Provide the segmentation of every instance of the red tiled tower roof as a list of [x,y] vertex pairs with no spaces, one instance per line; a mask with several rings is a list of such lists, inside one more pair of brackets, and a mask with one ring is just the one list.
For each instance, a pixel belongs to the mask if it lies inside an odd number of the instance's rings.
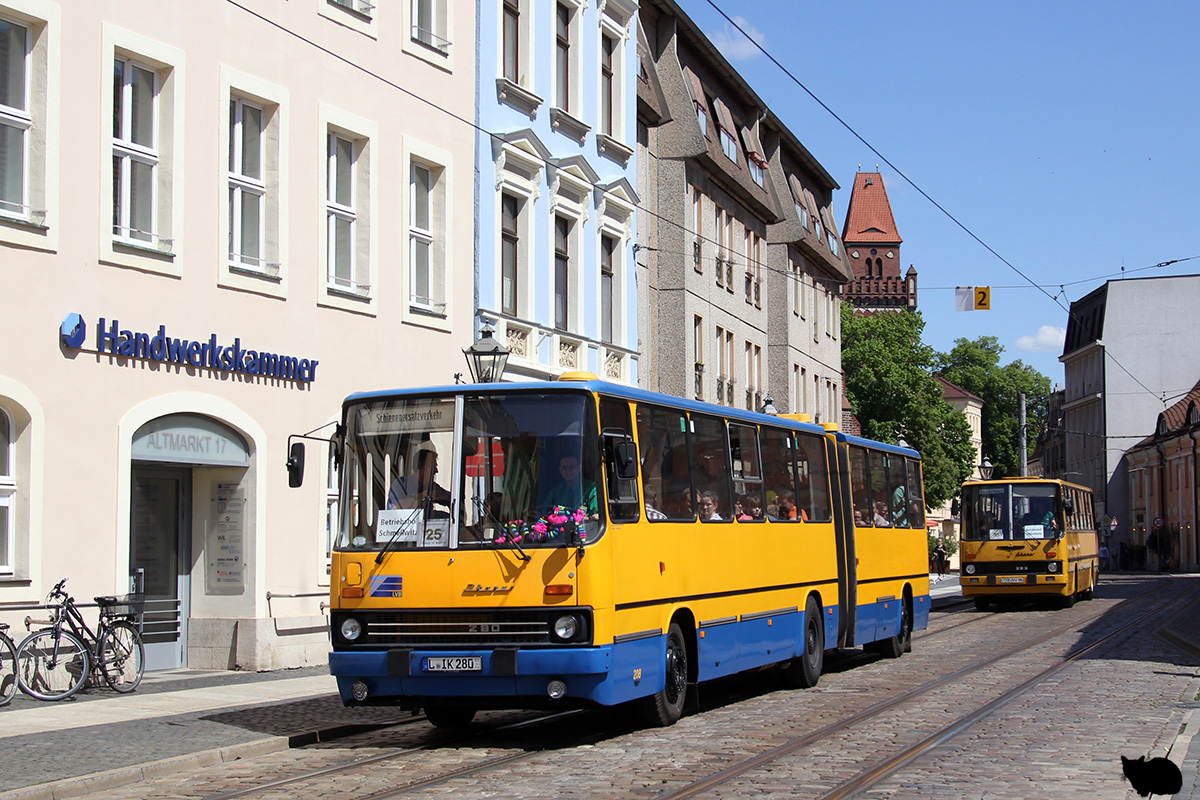
[[855,177],[844,226],[842,230],[843,240],[848,248],[853,244],[899,244],[903,241],[898,232],[881,173],[875,172],[858,172]]

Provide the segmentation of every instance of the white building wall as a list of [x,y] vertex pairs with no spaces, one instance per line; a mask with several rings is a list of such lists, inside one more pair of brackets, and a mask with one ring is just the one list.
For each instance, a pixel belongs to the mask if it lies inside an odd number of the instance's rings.
[[[249,10],[218,0],[168,4],[95,2],[60,5],[42,0],[0,0],[0,15],[26,23],[33,32],[29,212],[0,213],[0,275],[5,301],[0,337],[11,344],[0,363],[0,403],[16,423],[9,555],[0,567],[0,619],[15,626],[63,575],[77,599],[127,591],[129,579],[134,434],[145,422],[180,412],[216,419],[246,441],[250,466],[234,468],[187,464],[191,493],[185,665],[258,669],[324,662],[328,650],[319,594],[327,592],[324,454],[311,442],[306,483],[289,490],[284,466],[289,434],[309,431],[335,419],[343,396],[359,390],[451,382],[473,333],[472,257],[474,65],[469,53],[475,21],[470,9],[442,2],[438,35],[452,43],[444,49],[413,40],[410,3],[380,4],[364,15],[325,0],[249,4]],[[113,239],[113,61],[127,57],[157,76],[155,227],[150,241],[127,245]],[[249,269],[229,268],[229,120],[231,95],[266,109],[267,257]],[[164,325],[168,336],[292,355],[316,362],[311,380],[295,380],[97,352],[99,320],[153,335]],[[355,141],[356,285],[340,291],[329,287],[326,185],[330,131]],[[416,159],[438,174],[433,231],[441,292],[438,304],[415,302],[412,270],[410,167]],[[233,594],[216,594],[207,584],[217,512],[212,498],[217,482],[238,482],[245,494],[241,580]],[[87,326],[78,348],[60,340],[60,322],[73,311]]]

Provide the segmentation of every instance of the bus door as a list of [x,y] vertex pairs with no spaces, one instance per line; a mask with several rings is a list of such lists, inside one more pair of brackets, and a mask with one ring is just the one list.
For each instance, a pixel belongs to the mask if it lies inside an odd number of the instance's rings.
[[835,467],[831,482],[833,495],[835,533],[839,568],[838,573],[839,595],[838,646],[844,646],[849,640],[849,634],[854,631],[857,620],[857,561],[849,458],[850,448],[831,437],[826,437],[828,461]]

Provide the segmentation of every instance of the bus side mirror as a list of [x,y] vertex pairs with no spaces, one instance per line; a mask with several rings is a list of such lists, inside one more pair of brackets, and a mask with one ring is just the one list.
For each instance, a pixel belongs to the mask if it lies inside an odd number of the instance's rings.
[[636,479],[638,471],[637,449],[634,442],[626,440],[617,444],[615,448],[615,456],[617,472],[617,478],[621,480],[631,480]]
[[951,517],[957,517],[960,515],[961,507],[960,500],[957,498],[953,498],[951,505]]
[[301,487],[303,480],[305,457],[305,446],[303,442],[295,442],[290,446],[289,457],[286,463],[289,479],[289,487],[294,488]]

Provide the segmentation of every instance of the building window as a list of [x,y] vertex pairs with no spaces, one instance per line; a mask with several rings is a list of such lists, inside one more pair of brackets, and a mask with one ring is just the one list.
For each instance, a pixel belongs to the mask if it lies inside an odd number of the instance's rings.
[[501,203],[501,309],[503,313],[514,317],[518,315],[520,278],[519,261],[519,221],[522,203],[517,197],[503,193]]
[[113,235],[116,240],[152,247],[159,246],[155,225],[159,154],[157,144],[157,129],[159,76],[155,70],[124,57],[114,59],[113,164]]
[[31,36],[28,28],[10,20],[0,18],[0,89],[0,213],[27,219],[29,208],[27,168],[29,162],[29,142],[32,119],[30,106]]
[[433,49],[442,54],[447,54],[451,44],[447,37],[446,0],[412,0],[412,40]]
[[327,195],[326,199],[328,283],[330,287],[352,291],[356,289],[355,271],[355,244],[357,223],[355,173],[356,149],[354,140],[330,131],[327,138]]
[[614,105],[619,87],[614,86],[614,53],[618,47],[616,38],[606,33],[602,33],[600,38],[601,42],[601,57],[600,70],[601,74],[600,97],[600,132],[609,136],[614,136]]
[[229,260],[231,265],[265,272],[266,261],[264,252],[267,185],[265,181],[265,116],[263,108],[239,98],[232,98],[230,102],[229,142]]
[[13,506],[17,488],[15,477],[15,429],[12,419],[4,409],[0,407],[0,574],[12,575],[14,567],[15,512]]
[[347,9],[365,18],[370,19],[373,13],[374,5],[366,0],[327,0],[330,4]]
[[410,267],[410,302],[415,308],[441,314],[445,311],[445,244],[444,225],[445,221],[443,169],[428,164],[413,162],[410,169],[409,259]]
[[703,373],[704,369],[703,356],[703,321],[701,316],[695,314],[693,324],[694,381],[694,392],[696,399],[703,399]]
[[521,84],[521,68],[520,59],[522,51],[521,40],[521,14],[519,0],[503,0],[502,43],[503,59],[502,70],[503,77],[515,84]]
[[574,9],[562,3],[557,3],[555,15],[556,24],[555,77],[555,106],[561,110],[569,113],[573,111],[571,84],[574,71],[572,67],[572,41]]
[[600,252],[600,328],[601,340],[606,343],[613,343],[614,315],[614,266],[615,254],[619,245],[615,237],[602,234]]
[[763,166],[756,160],[752,159],[748,159],[748,167],[750,175],[755,184],[761,187],[764,185],[764,179]]
[[691,242],[693,263],[695,271],[702,273],[703,253],[703,234],[702,230],[703,210],[703,196],[698,188],[693,187],[692,218]]
[[569,330],[570,318],[571,249],[572,221],[564,216],[555,216],[554,288],[554,323],[556,328],[561,331]]

